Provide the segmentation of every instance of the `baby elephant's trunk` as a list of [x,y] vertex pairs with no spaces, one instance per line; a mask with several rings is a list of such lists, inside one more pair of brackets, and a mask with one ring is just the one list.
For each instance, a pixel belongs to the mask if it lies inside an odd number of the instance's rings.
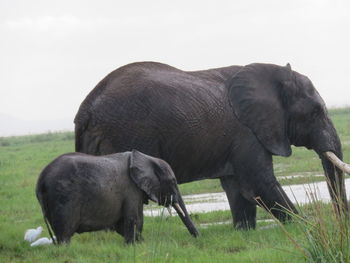
[[188,213],[183,200],[181,196],[179,196],[178,199],[178,203],[173,203],[172,205],[183,222],[192,236],[196,237],[200,234],[199,233],[191,219]]

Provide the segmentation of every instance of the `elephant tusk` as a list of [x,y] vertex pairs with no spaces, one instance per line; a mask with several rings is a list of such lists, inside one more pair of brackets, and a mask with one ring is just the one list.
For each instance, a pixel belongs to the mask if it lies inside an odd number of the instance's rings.
[[177,212],[180,212],[181,213],[183,217],[185,217],[185,213],[184,212],[181,208],[178,203],[174,203],[173,205],[176,209],[177,207]]
[[346,163],[345,163],[338,158],[333,152],[328,151],[324,153],[324,154],[329,161],[331,162],[337,167],[344,172],[348,174],[350,174],[350,165]]
[[169,211],[170,216],[172,216],[172,212],[170,207],[167,207],[168,213]]

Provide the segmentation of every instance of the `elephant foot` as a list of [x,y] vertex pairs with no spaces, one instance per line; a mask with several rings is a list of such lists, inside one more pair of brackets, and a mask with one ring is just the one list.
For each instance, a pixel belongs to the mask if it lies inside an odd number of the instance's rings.
[[[256,205],[255,205],[250,202],[241,202],[239,208],[240,206],[240,209],[236,209],[233,213],[234,225],[235,229],[240,230],[248,230],[255,229],[256,227]],[[245,203],[244,205],[242,204]]]
[[254,217],[254,220],[246,221],[248,220],[242,221],[237,221],[239,222],[235,221],[234,224],[234,228],[237,230],[251,230],[256,228],[256,221]]

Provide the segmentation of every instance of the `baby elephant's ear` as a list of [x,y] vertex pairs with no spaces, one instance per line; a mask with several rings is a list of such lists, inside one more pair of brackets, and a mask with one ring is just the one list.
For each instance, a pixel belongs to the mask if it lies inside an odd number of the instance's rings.
[[132,150],[130,161],[130,176],[137,186],[145,192],[151,200],[158,203],[158,201],[160,190],[160,182],[156,174],[155,170],[157,166],[156,162],[156,158],[153,158],[140,152],[136,150]]

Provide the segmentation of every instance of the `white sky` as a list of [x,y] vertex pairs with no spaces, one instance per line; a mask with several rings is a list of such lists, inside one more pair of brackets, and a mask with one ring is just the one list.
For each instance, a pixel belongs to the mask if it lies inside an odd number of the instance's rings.
[[350,59],[350,0],[305,0],[283,1],[279,0],[205,1],[176,0],[140,1],[83,1],[64,0],[56,1],[42,0],[21,1],[13,0],[0,0],[0,113],[6,114],[27,120],[73,118],[82,100],[105,75],[118,67],[131,62],[149,60],[163,62],[185,70],[193,70],[235,65],[243,65],[255,62],[265,62],[283,65],[290,62],[294,70],[309,76],[329,107],[350,105],[349,87]]

